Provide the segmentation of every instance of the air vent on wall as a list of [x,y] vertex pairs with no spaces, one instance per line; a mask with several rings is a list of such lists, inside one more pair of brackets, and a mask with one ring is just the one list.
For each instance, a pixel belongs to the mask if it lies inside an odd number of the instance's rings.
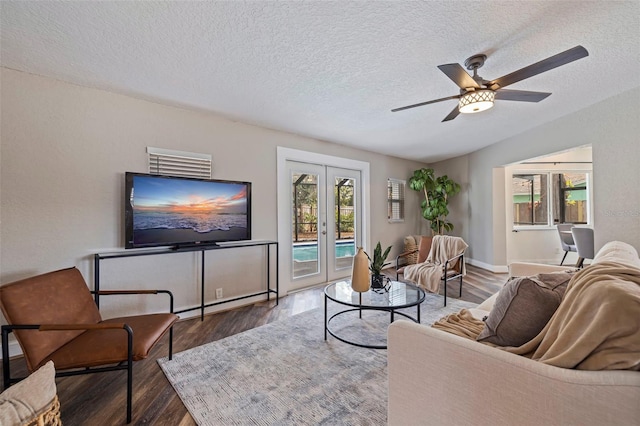
[[203,179],[211,179],[212,166],[211,155],[171,150],[151,147],[147,147],[149,163],[149,173],[159,175],[200,178]]

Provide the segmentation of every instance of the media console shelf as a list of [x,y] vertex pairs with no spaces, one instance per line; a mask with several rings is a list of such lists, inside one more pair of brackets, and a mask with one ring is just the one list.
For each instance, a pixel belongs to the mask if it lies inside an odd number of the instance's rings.
[[[95,303],[99,308],[100,274],[100,262],[104,260],[128,257],[159,255],[166,255],[176,253],[194,252],[197,251],[201,252],[201,292],[200,305],[190,308],[180,310],[175,312],[177,314],[200,309],[201,313],[201,320],[204,320],[204,312],[206,308],[217,305],[266,294],[269,301],[270,299],[270,294],[275,292],[276,306],[279,301],[279,266],[278,241],[258,240],[255,241],[249,241],[222,243],[218,245],[197,245],[175,249],[171,248],[152,249],[98,253],[94,254],[94,277]],[[254,246],[264,246],[266,251],[267,279],[267,286],[266,290],[212,303],[205,303],[205,252],[210,251],[236,248],[251,247]],[[275,281],[275,290],[271,288],[271,247],[275,245],[275,255],[276,261],[275,270],[276,274]]]

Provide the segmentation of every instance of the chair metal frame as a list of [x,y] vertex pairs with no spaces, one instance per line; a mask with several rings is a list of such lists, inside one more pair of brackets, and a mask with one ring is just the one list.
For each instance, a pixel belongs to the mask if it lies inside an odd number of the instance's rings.
[[[10,371],[9,346],[9,334],[16,330],[36,330],[44,332],[49,331],[76,330],[122,329],[126,332],[127,340],[127,360],[112,366],[102,367],[81,367],[70,369],[66,371],[56,371],[56,377],[64,377],[122,370],[127,370],[127,395],[126,420],[127,424],[131,422],[132,412],[133,348],[133,331],[130,326],[125,323],[105,323],[101,324],[19,324],[1,325],[3,384],[3,390],[27,377],[12,378]],[[170,299],[170,313],[174,313],[174,296],[169,290],[108,290],[99,292],[89,291],[95,295],[128,295],[151,294],[168,294]],[[169,360],[172,360],[173,344],[173,324],[169,329]]]

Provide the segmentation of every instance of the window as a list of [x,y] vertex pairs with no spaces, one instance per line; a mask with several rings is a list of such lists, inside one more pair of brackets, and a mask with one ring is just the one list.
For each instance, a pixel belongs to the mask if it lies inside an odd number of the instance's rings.
[[514,205],[514,225],[548,225],[548,207],[547,205],[548,195],[547,174],[520,174],[518,175],[513,175]]
[[389,178],[388,181],[388,222],[404,222],[404,195],[406,183],[407,181]]
[[147,147],[148,158],[149,162],[149,173],[152,174],[207,179],[211,179],[212,166],[211,165],[211,155],[163,149],[159,148]]
[[550,226],[562,223],[586,224],[588,216],[589,194],[587,183],[587,173],[566,171],[558,173],[552,172],[529,173],[513,174],[512,179],[513,201],[513,226]]
[[564,173],[552,174],[552,181],[554,186],[556,186],[558,195],[553,207],[554,224],[560,223],[587,224],[588,202],[587,179],[586,173],[569,173]]

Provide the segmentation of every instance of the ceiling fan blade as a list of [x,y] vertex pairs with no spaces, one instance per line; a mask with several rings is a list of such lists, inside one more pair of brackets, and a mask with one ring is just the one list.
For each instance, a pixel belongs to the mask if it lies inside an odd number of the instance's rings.
[[440,65],[439,64],[438,68],[462,89],[473,88],[480,88],[479,84],[467,73],[461,65],[457,63]]
[[404,110],[421,106],[439,102],[452,99],[457,99],[461,96],[457,95],[456,96],[452,96],[424,102],[406,106],[397,108],[391,110],[392,112],[396,112]]
[[460,114],[458,106],[456,104],[456,106],[442,121],[442,122],[449,121],[454,119]]
[[513,101],[535,102],[539,102],[548,97],[552,93],[529,91],[501,89],[495,92],[495,99]]
[[583,47],[579,45],[575,47],[545,59],[521,69],[499,78],[488,83],[487,87],[493,90],[497,90],[517,82],[566,64],[582,58],[588,56],[588,51]]

